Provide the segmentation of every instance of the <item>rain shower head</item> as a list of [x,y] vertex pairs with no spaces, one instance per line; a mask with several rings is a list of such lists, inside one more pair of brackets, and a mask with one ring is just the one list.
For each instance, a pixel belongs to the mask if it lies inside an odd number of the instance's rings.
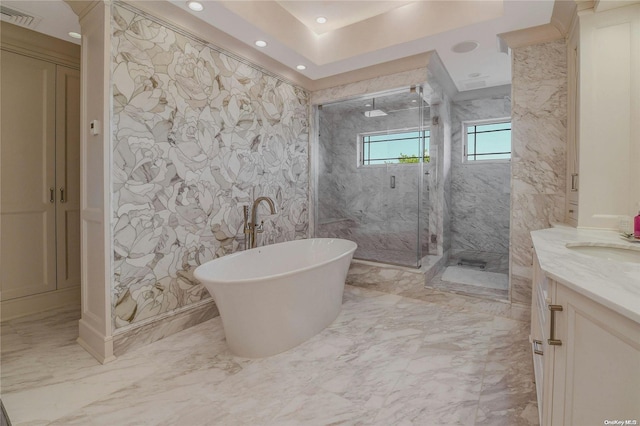
[[365,117],[369,118],[374,117],[378,117],[385,116],[388,114],[387,113],[381,110],[375,108],[375,97],[372,101],[372,109],[364,112]]

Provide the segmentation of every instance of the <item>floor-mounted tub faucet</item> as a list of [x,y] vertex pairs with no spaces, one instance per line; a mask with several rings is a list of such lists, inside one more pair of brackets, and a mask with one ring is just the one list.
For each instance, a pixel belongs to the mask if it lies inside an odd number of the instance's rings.
[[254,202],[252,207],[251,218],[249,218],[249,206],[243,206],[244,220],[245,249],[256,247],[256,234],[264,232],[263,225],[264,221],[257,222],[257,209],[260,202],[265,201],[269,206],[271,214],[277,214],[277,209],[275,204],[271,198],[262,196],[256,199]]

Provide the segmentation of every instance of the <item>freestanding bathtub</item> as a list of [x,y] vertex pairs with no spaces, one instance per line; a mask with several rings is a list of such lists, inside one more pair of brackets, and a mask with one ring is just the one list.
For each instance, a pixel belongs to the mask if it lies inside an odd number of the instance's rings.
[[357,246],[354,242],[341,239],[317,238],[279,243],[239,252],[210,261],[196,268],[194,276],[205,285],[219,309],[228,345],[232,352],[239,356],[251,358],[267,357],[285,351],[298,345],[320,332],[336,319],[341,309],[344,285],[350,263]]

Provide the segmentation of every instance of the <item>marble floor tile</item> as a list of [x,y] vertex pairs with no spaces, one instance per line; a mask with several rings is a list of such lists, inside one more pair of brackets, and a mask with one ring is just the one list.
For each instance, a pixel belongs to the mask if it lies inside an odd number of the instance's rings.
[[[328,328],[296,348],[265,359],[247,359],[234,356],[227,348],[219,316],[146,346],[129,351],[108,365],[100,365],[76,344],[78,310],[57,310],[2,324],[1,396],[13,425],[308,425],[342,424],[353,425],[534,425],[538,423],[531,360],[527,345],[528,323],[524,314],[515,314],[497,302],[426,289],[411,298],[416,287],[406,284],[395,294],[348,285],[345,289],[342,313]],[[392,282],[381,288],[392,289]],[[403,277],[392,274],[389,280]]]

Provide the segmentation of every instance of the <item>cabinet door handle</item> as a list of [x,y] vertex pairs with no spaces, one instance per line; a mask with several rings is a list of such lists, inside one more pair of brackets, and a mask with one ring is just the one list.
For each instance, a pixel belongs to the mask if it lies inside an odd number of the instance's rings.
[[550,311],[551,316],[550,317],[550,337],[547,344],[557,346],[563,345],[562,344],[561,340],[555,338],[555,313],[559,311],[563,311],[563,307],[561,305],[557,305],[550,304],[548,307]]
[[61,187],[60,190],[60,201],[61,203],[65,203],[66,201],[65,196],[65,192],[63,187]]
[[49,188],[50,192],[50,197],[49,202],[51,203],[55,203],[55,188],[51,187]]
[[543,350],[541,349],[542,341],[533,339],[533,350],[534,354],[541,355],[543,355]]
[[572,175],[571,173],[571,190],[572,192],[576,192],[578,191],[577,184],[577,179],[578,175],[577,173],[573,173]]

